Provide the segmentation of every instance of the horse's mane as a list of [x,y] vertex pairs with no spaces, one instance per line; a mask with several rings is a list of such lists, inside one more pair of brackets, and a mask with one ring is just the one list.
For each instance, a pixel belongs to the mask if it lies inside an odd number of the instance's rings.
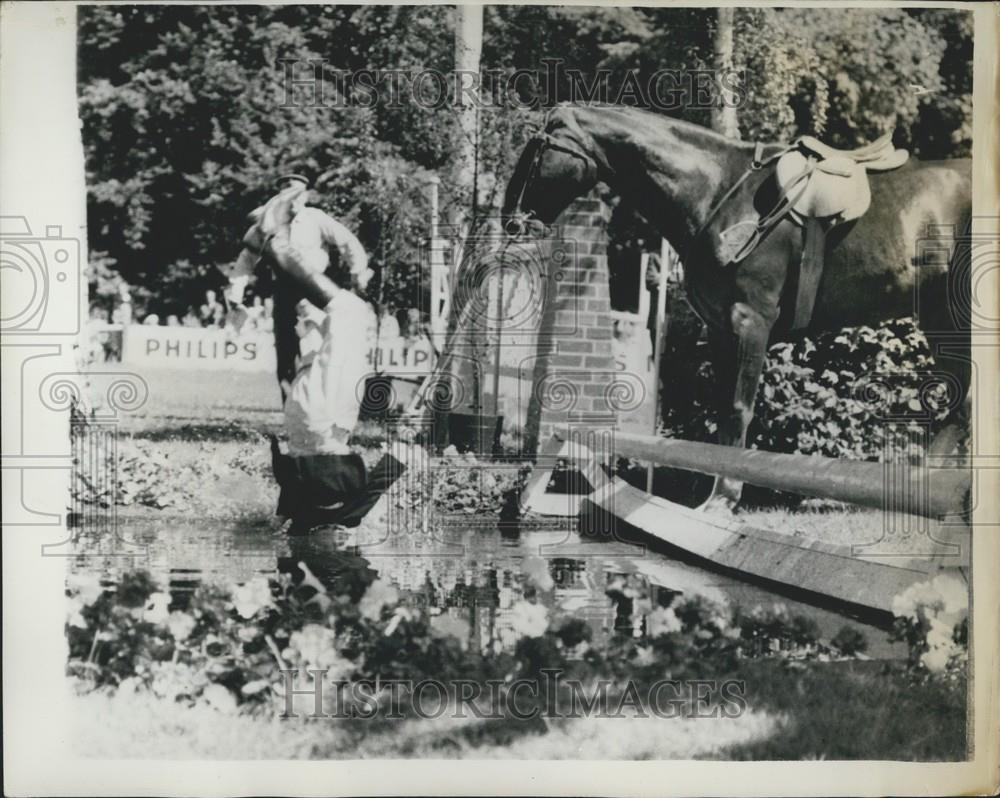
[[[546,128],[565,113],[571,114],[593,110],[607,111],[627,117],[629,127],[636,130],[639,125],[644,127],[661,128],[663,136],[674,135],[689,141],[702,141],[717,145],[734,146],[740,149],[752,147],[750,143],[732,139],[705,126],[676,117],[670,116],[643,108],[601,102],[585,103],[562,102],[547,111],[544,124]],[[653,130],[654,135],[659,131]]]

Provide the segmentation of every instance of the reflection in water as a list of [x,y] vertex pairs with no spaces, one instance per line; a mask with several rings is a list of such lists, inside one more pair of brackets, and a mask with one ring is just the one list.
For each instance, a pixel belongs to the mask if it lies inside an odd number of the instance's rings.
[[273,576],[281,572],[300,574],[300,562],[325,584],[354,584],[358,593],[371,579],[382,578],[398,589],[404,603],[437,611],[469,625],[470,644],[483,650],[509,650],[520,636],[515,629],[518,604],[526,599],[545,605],[551,624],[569,617],[585,620],[597,641],[614,634],[642,636],[647,614],[681,596],[701,595],[715,601],[734,602],[748,609],[781,601],[793,613],[806,614],[818,623],[822,637],[831,638],[844,623],[864,629],[875,657],[895,654],[882,632],[856,624],[834,613],[780,597],[764,589],[673,560],[659,553],[619,542],[600,544],[581,540],[572,530],[526,529],[515,535],[479,528],[472,530],[444,529],[415,546],[412,539],[365,542],[346,530],[320,530],[307,537],[288,537],[268,522],[204,522],[159,517],[123,522],[126,541],[92,541],[72,562],[73,570],[98,572],[111,583],[128,570],[145,569],[174,592],[190,591],[203,581],[243,582],[258,574]]

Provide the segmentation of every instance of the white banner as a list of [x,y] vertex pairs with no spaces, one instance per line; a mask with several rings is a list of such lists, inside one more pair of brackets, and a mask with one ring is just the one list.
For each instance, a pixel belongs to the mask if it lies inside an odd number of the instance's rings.
[[124,328],[122,362],[137,367],[257,372],[262,371],[274,372],[277,366],[272,333],[251,333],[237,334],[222,329],[137,325],[129,325]]
[[[276,357],[272,332],[236,334],[223,329],[133,325],[127,325],[123,331],[122,363],[138,367],[244,371],[244,372],[276,371]],[[430,342],[425,336],[412,342],[403,336],[369,344],[367,359],[372,371],[390,376],[419,378],[431,372],[436,358]]]
[[435,360],[434,351],[426,335],[411,342],[403,336],[394,338],[378,340],[378,346],[369,348],[368,362],[373,371],[390,376],[407,377],[419,377],[429,374],[432,370]]

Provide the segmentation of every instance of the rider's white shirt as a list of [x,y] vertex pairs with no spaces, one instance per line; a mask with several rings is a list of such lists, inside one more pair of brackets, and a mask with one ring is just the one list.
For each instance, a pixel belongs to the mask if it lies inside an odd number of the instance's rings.
[[324,260],[320,272],[328,266],[328,254],[331,248],[335,248],[340,254],[343,264],[353,275],[367,269],[367,256],[359,241],[345,226],[317,208],[306,206],[298,210],[290,223],[289,234],[289,244],[300,253],[313,255]]
[[289,452],[293,456],[349,453],[347,441],[356,424],[364,391],[364,381],[371,370],[367,359],[369,344],[375,334],[376,318],[370,306],[354,294],[342,289],[325,308],[321,326],[322,344],[316,353],[295,377],[286,400],[284,410]]

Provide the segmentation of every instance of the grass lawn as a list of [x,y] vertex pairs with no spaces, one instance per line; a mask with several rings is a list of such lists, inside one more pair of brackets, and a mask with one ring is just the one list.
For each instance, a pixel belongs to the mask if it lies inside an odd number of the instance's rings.
[[736,718],[671,718],[647,717],[544,719],[530,722],[454,719],[449,712],[435,720],[400,721],[311,719],[224,713],[204,705],[189,707],[142,693],[93,693],[76,697],[76,737],[81,755],[102,758],[318,759],[402,758],[665,759],[771,760],[864,759],[915,761],[962,761],[966,755],[966,712],[961,698],[965,685],[942,683],[916,687],[902,671],[873,662],[817,663],[795,668],[782,660],[748,661],[736,677],[745,680],[748,709]]

